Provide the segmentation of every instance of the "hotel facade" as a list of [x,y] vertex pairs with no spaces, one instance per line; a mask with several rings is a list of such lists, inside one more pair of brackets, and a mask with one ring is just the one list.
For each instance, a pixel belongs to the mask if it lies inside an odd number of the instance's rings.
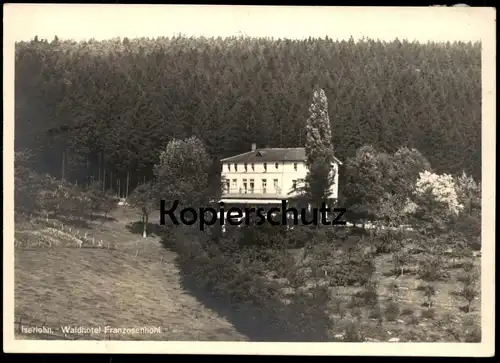
[[[272,205],[281,205],[282,200],[292,201],[297,195],[296,188],[300,186],[300,181],[304,179],[308,172],[306,164],[306,157],[305,148],[258,148],[253,143],[251,151],[226,158],[221,160],[222,170],[221,174],[223,183],[223,189],[221,201],[230,205],[242,205],[259,207],[264,207]],[[343,164],[335,157],[331,168],[335,173],[335,181],[332,187],[330,199],[338,199],[338,174],[339,166]]]

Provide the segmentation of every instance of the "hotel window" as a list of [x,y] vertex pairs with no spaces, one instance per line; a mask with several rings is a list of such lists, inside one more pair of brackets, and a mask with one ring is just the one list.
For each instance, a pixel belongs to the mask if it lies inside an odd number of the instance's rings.
[[228,171],[231,171],[231,165],[229,164],[226,166],[228,167]]
[[247,163],[244,163],[244,170],[246,173],[247,169]]
[[273,181],[273,185],[276,192],[278,192],[279,187],[278,186],[278,179],[274,179]]
[[255,166],[253,162],[251,165],[252,172],[253,171],[255,170]]
[[264,195],[266,193],[267,181],[266,179],[262,179],[262,191]]
[[250,184],[249,182],[250,186],[250,193],[253,193],[254,192],[254,188],[255,184],[254,183],[254,179],[250,179]]
[[232,182],[231,190],[232,189],[234,191],[236,191],[237,187],[237,179],[233,179]]
[[225,180],[225,186],[226,192],[229,192],[230,188],[230,183],[228,179],[226,182]]
[[265,173],[267,170],[267,163],[265,163],[263,165]]
[[239,170],[237,169],[237,165],[235,162],[234,167],[235,171]]
[[279,167],[279,163],[275,163],[275,168],[278,169]]
[[247,179],[243,179],[243,190],[246,195],[247,192]]
[[295,171],[297,171],[297,163],[294,163],[293,166]]
[[298,181],[294,180],[292,182],[292,190],[295,191],[297,187],[297,182]]

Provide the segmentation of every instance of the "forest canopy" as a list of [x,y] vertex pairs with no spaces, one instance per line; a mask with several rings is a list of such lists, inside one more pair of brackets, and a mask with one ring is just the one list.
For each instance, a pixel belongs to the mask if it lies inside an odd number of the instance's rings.
[[391,153],[403,146],[418,149],[430,162],[436,172],[460,174],[464,171],[479,181],[481,176],[481,43],[421,43],[396,40],[392,42],[319,39],[294,40],[235,37],[229,38],[198,38],[179,36],[170,38],[113,39],[104,41],[34,40],[16,43],[15,91],[16,150],[29,149],[34,152],[33,166],[39,171],[83,183],[96,178],[115,190],[129,173],[131,188],[153,177],[153,166],[170,140],[195,136],[203,141],[214,163],[213,171],[218,171],[218,159],[249,150],[251,143],[272,147],[296,147],[305,145],[305,127],[314,86],[322,88],[326,93],[335,154],[341,161],[355,155],[357,149],[368,144]]

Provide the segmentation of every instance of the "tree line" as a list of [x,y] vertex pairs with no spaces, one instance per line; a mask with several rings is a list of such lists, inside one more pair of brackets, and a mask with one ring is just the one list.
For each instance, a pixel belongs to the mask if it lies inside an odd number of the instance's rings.
[[194,136],[202,140],[212,161],[213,175],[218,174],[218,159],[248,150],[253,141],[260,146],[281,147],[303,146],[306,142],[306,122],[314,86],[323,89],[328,99],[328,111],[335,154],[341,161],[353,156],[358,148],[368,144],[393,154],[401,145],[418,149],[438,172],[459,173],[464,171],[480,181],[481,167],[481,43],[421,43],[396,40],[392,42],[319,39],[294,40],[234,37],[230,38],[191,38],[179,36],[170,38],[115,39],[100,41],[43,40],[36,38],[30,41],[16,43],[15,90],[16,150],[30,149],[35,155],[31,166],[42,172],[83,184],[98,183],[125,196],[137,185],[154,178],[153,166],[159,162],[159,152],[173,139],[181,140]]

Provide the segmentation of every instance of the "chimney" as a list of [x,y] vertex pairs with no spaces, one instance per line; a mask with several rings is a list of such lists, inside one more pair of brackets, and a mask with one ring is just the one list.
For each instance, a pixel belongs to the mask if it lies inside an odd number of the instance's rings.
[[256,150],[256,143],[252,143],[252,147],[251,145],[252,151],[254,151]]

